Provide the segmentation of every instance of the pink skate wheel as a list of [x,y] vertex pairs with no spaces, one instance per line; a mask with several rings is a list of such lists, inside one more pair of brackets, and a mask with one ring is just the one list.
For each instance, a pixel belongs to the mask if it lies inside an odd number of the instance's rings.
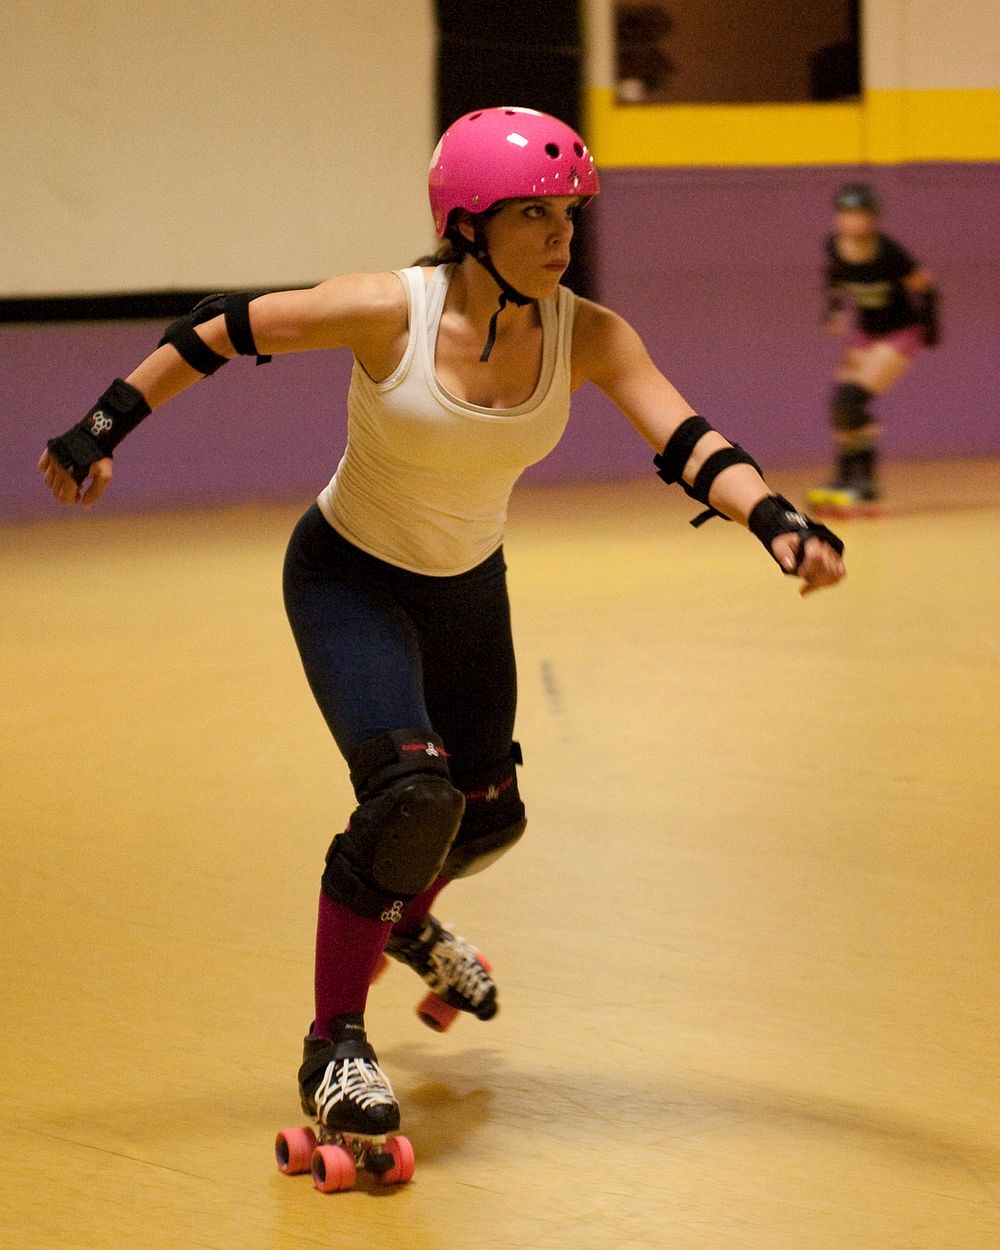
[[417,1014],[424,1024],[438,1032],[445,1032],[451,1025],[459,1013],[458,1009],[451,1006],[431,992],[421,1002],[417,1008]]
[[310,1170],[312,1156],[317,1144],[316,1136],[312,1129],[307,1127],[296,1127],[279,1131],[275,1140],[275,1152],[278,1169],[289,1175],[299,1174]]
[[393,1156],[395,1162],[392,1168],[376,1177],[377,1183],[381,1185],[402,1184],[410,1181],[414,1175],[415,1167],[415,1159],[413,1147],[408,1138],[401,1136],[395,1136],[386,1142],[385,1151]]
[[341,1146],[330,1144],[317,1146],[312,1156],[311,1167],[315,1189],[327,1193],[350,1189],[354,1185],[356,1178],[356,1165],[351,1152]]

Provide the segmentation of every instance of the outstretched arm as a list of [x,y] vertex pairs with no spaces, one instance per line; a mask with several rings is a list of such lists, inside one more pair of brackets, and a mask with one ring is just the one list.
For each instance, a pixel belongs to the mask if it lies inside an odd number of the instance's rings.
[[37,465],[57,501],[91,507],[107,489],[113,474],[112,452],[122,438],[150,413],[239,354],[266,356],[289,352],[342,347],[350,348],[375,377],[392,355],[401,336],[406,333],[406,306],[402,286],[392,273],[347,275],[304,290],[213,297],[169,325],[159,346],[124,379],[116,379],[82,421],[59,438],[50,440]]
[[[709,426],[700,434],[693,409],[655,365],[636,331],[618,315],[589,301],[581,301],[574,330],[574,386],[591,379],[616,404],[643,438],[657,453],[674,450],[672,459],[677,460],[675,435],[697,434],[688,448],[685,438],[676,476],[688,490],[706,491],[695,495],[716,512],[752,528],[785,572],[796,572],[803,580],[802,594],[840,581],[845,571],[839,550],[825,538],[823,529],[814,525],[777,498],[749,457],[737,447],[737,454],[712,460],[718,453],[731,450],[735,446]],[[783,531],[782,513],[799,519]]]
[[908,293],[910,301],[919,323],[924,329],[924,343],[930,347],[939,346],[941,341],[938,291],[933,275],[927,270],[919,266],[902,279]]

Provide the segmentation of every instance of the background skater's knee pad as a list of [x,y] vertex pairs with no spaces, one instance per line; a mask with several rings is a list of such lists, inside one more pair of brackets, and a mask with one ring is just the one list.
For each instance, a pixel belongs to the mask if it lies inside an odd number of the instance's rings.
[[465,812],[457,835],[442,869],[442,875],[449,878],[464,877],[480,872],[505,854],[521,837],[526,827],[525,810],[518,791],[514,762],[512,757],[495,768],[471,778],[460,778],[465,799]]
[[873,419],[867,408],[867,404],[872,397],[872,393],[864,387],[855,383],[840,383],[834,390],[831,403],[831,412],[834,428],[843,432],[852,432],[871,424]]

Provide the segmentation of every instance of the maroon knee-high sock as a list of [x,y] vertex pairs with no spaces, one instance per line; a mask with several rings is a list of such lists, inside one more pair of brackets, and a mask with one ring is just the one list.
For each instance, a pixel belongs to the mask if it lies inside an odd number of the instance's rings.
[[391,923],[359,916],[321,891],[317,928],[315,968],[315,1020],[313,1031],[315,1036],[326,1036],[330,1021],[340,1015],[364,1012],[368,991],[381,954],[392,927]]
[[392,933],[397,936],[406,936],[419,929],[438,895],[449,882],[450,878],[438,877],[433,883],[404,906],[401,919],[393,926]]

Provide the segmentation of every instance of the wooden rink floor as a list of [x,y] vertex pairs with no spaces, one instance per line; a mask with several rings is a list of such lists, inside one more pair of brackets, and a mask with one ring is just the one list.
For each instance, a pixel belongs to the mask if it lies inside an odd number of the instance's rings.
[[[324,852],[352,806],[346,774],[312,702],[282,613],[279,564],[299,504],[133,518],[63,513],[3,532],[2,893],[7,920],[1,952],[0,1246],[14,1250],[516,1250],[990,1250],[1000,1242],[1000,908],[997,594],[1000,462],[890,466],[891,516],[842,524],[850,572],[843,587],[805,599],[737,526],[687,527],[696,506],[658,483],[519,490],[506,541],[522,687],[519,720],[529,833],[496,867],[445,892],[434,911],[487,952],[500,984],[500,1015],[435,1036],[413,1014],[423,985],[395,964],[369,998],[368,1031],[395,1086],[418,1161],[412,1185],[325,1196],[273,1166],[274,1130],[301,1122],[294,1079],[310,1007],[315,904]],[[772,484],[801,501],[807,476],[773,473]]]

